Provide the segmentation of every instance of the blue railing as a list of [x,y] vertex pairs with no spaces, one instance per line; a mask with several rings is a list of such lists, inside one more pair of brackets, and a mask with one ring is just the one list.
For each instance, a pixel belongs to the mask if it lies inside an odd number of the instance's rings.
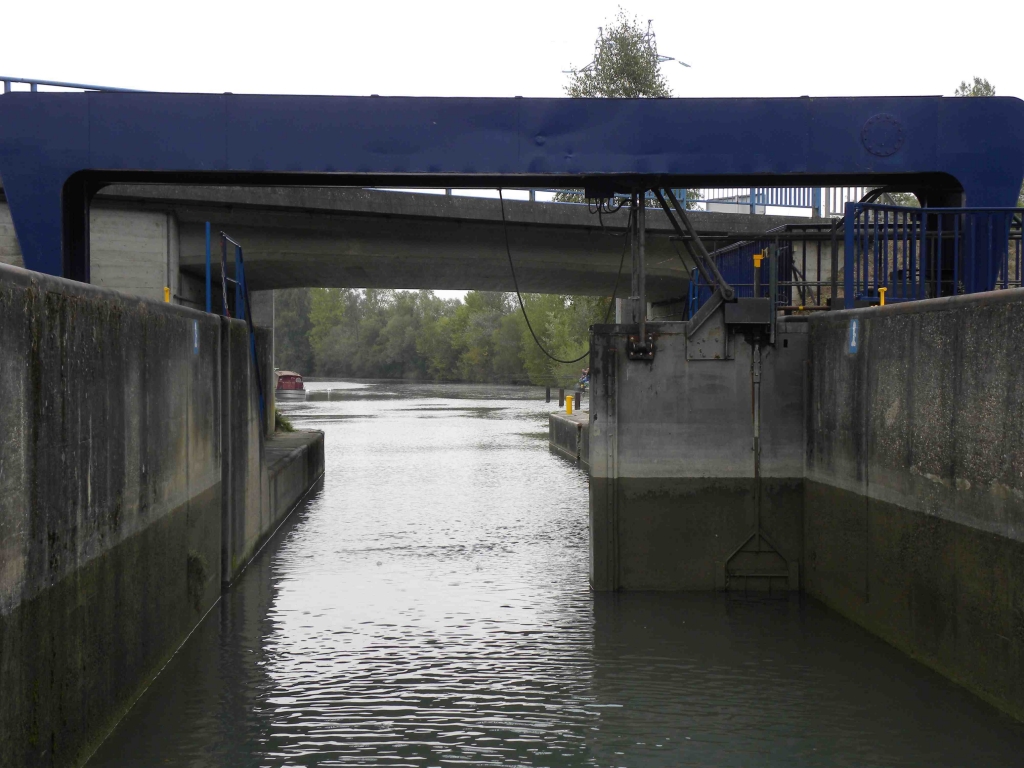
[[886,303],[973,293],[1021,286],[1022,252],[1021,232],[1024,221],[1024,208],[910,208],[871,204],[851,203],[846,205],[844,269],[843,283],[846,309],[879,302],[883,293]]
[[[773,252],[778,254],[778,279],[775,301],[776,305],[788,305],[793,279],[792,244],[788,241],[776,243],[770,236],[761,239],[741,242],[715,251],[710,254],[724,280],[733,287],[737,298],[767,298],[771,297],[769,281],[770,258]],[[697,274],[695,293],[696,307],[703,305],[712,295],[714,287]],[[783,232],[783,227],[766,233]]]
[[[222,316],[244,320],[247,326],[251,356],[254,368],[261,419],[262,423],[266,424],[266,406],[262,376],[258,355],[249,293],[245,276],[243,247],[222,231],[220,235],[221,250],[220,269],[221,297],[220,306]],[[211,223],[206,221],[205,230],[205,260],[206,312],[212,313],[214,304],[212,288],[211,253]],[[234,277],[229,277],[227,266],[228,262],[227,253],[229,243],[234,249]],[[233,315],[228,290],[228,285],[233,286]]]

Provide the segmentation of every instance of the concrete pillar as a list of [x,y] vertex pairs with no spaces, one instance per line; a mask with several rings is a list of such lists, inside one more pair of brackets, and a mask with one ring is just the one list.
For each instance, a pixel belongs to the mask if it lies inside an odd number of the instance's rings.
[[590,404],[590,470],[591,586],[596,590],[671,590],[770,589],[778,591],[798,588],[802,552],[803,386],[807,324],[779,322],[775,347],[761,346],[761,459],[755,470],[752,400],[754,376],[752,346],[742,334],[729,332],[723,322],[714,331],[727,334],[724,359],[709,359],[700,346],[723,343],[697,333],[687,338],[688,323],[650,323],[650,331],[658,337],[656,356],[650,361],[630,361],[626,355],[627,329],[596,328],[593,334]]

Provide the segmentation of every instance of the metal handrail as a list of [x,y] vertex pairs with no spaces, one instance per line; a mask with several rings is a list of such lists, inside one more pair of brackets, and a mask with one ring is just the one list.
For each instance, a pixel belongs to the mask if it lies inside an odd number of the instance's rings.
[[120,92],[129,93],[140,93],[147,92],[142,90],[67,82],[28,78],[22,78],[0,75],[0,81],[4,81],[4,94],[12,92],[11,83],[29,84],[31,92],[38,92],[38,85],[54,87],[70,88],[91,91]]

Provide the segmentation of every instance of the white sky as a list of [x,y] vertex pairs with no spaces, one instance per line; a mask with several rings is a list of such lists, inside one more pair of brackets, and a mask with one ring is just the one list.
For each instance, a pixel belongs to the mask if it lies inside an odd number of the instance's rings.
[[[588,63],[598,27],[613,17],[619,3],[596,0],[417,1],[235,2],[176,0],[169,2],[49,2],[6,2],[0,15],[0,74],[146,89],[175,91],[468,96],[560,96],[568,66]],[[977,75],[990,79],[1000,95],[1024,96],[1024,3],[1020,0],[956,2],[866,2],[623,0],[622,7],[644,20],[653,19],[660,50],[692,65],[691,70],[669,63],[665,71],[677,96],[750,96],[951,94],[959,81]]]
[[462,2],[443,0],[241,2],[219,0],[36,2],[5,3],[0,14],[0,75],[167,91],[348,95],[479,96],[561,97],[568,67],[589,63],[598,27],[613,19],[619,5],[642,20],[653,19],[660,52],[688,62],[689,70],[670,61],[663,69],[677,97],[910,95],[951,95],[959,82],[978,74],[994,84],[998,94],[1024,97],[1024,0],[834,2],[677,0],[519,0]]

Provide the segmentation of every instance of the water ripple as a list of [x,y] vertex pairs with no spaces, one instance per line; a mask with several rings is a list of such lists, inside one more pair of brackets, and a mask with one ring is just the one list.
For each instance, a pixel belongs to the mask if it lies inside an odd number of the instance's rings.
[[620,766],[934,766],[1015,764],[1024,746],[1024,731],[965,693],[814,603],[730,600],[716,595],[625,594],[596,596],[588,590],[587,480],[580,470],[549,452],[541,439],[549,409],[534,390],[472,386],[315,383],[335,391],[330,399],[283,405],[327,434],[327,473],[321,490],[294,517],[195,633],[89,763],[93,766],[209,765],[224,766]]

